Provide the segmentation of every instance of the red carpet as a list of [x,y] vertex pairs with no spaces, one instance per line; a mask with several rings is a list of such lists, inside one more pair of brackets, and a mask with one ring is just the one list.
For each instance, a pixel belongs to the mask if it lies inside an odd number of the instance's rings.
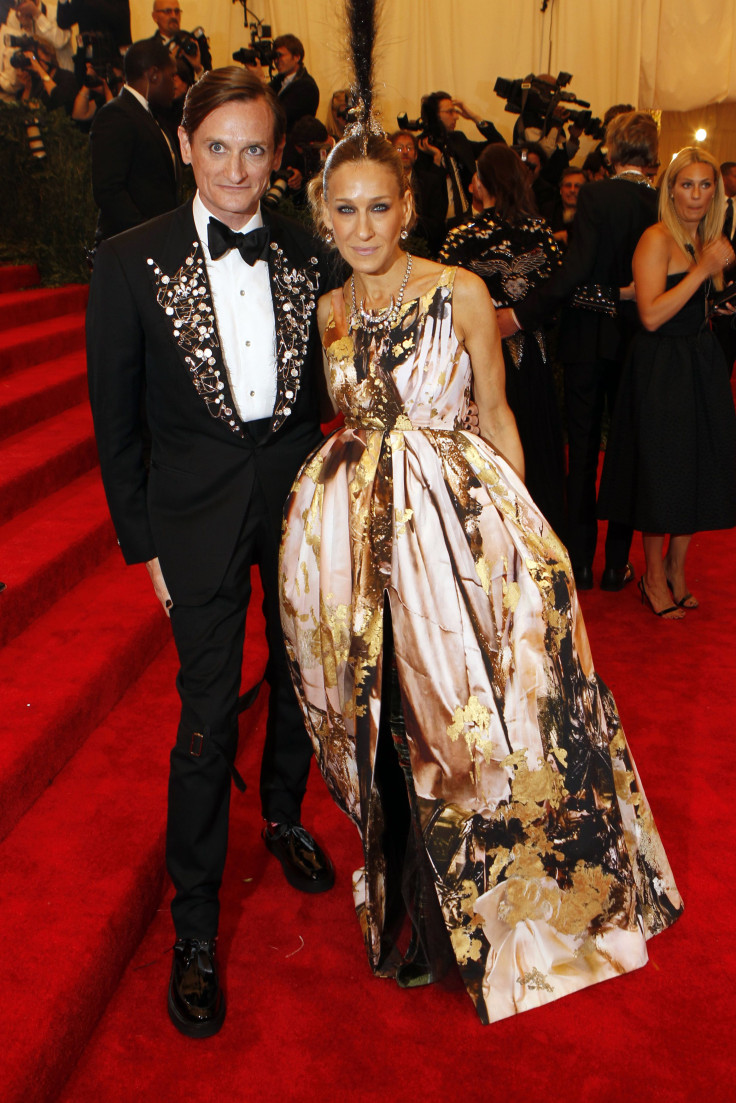
[[[615,696],[687,909],[678,924],[650,943],[647,968],[491,1027],[480,1027],[466,993],[458,987],[403,991],[370,975],[351,901],[350,875],[361,859],[356,832],[331,802],[318,775],[312,777],[303,816],[336,860],[337,882],[332,893],[308,898],[289,888],[259,839],[258,771],[264,698],[245,719],[239,766],[250,788],[234,795],[220,943],[229,1007],[223,1032],[205,1043],[185,1040],[169,1024],[165,1003],[172,933],[162,862],[167,757],[176,719],[173,649],[143,569],[124,568],[106,518],[98,482],[85,446],[83,402],[71,389],[66,430],[60,406],[44,408],[9,431],[0,445],[0,577],[10,588],[1,596],[3,737],[0,747],[0,889],[5,938],[3,1099],[99,1103],[177,1103],[181,1100],[295,1101],[448,1100],[643,1101],[724,1103],[732,1098],[731,1048],[736,957],[732,936],[734,830],[728,809],[732,788],[736,600],[733,533],[706,533],[693,540],[689,584],[703,606],[680,623],[662,623],[640,607],[633,586],[617,596],[595,591],[581,595],[597,667]],[[41,367],[28,349],[0,379],[0,410],[20,409],[28,376],[42,395]],[[255,606],[245,667],[247,683],[260,675],[264,658],[259,614]],[[637,542],[633,558],[639,574],[644,560]],[[0,311],[8,279],[0,270]],[[17,332],[5,347],[22,347]]]

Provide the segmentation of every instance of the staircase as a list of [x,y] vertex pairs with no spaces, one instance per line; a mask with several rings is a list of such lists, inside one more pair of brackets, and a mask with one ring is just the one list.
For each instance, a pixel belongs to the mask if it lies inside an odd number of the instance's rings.
[[0,891],[5,946],[4,991],[5,1024],[2,1089],[4,1102],[56,1099],[161,900],[164,877],[163,847],[167,761],[177,710],[174,680],[176,661],[167,621],[153,596],[145,568],[124,566],[106,509],[87,399],[84,346],[85,285],[40,290],[35,268],[0,268],[0,579],[7,587],[0,595]]

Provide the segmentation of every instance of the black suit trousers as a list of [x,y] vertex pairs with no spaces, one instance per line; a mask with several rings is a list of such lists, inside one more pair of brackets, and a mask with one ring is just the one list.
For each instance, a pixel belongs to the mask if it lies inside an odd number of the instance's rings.
[[181,714],[176,743],[171,753],[166,853],[168,869],[176,890],[172,910],[177,937],[211,938],[217,934],[219,911],[218,895],[227,851],[230,790],[238,739],[238,709],[246,615],[251,593],[250,570],[257,562],[262,580],[269,655],[266,677],[271,686],[261,776],[261,801],[264,818],[278,822],[298,822],[310,765],[311,748],[288,671],[279,614],[278,589],[278,555],[280,531],[262,489],[256,485],[233,557],[217,594],[206,604],[197,606],[175,605],[170,615],[180,663],[177,686],[181,701]]
[[[599,360],[564,364],[564,382],[568,437],[568,548],[573,568],[592,567],[597,541],[596,484],[601,443],[603,416],[607,403],[609,412],[613,410],[622,367],[617,361]],[[607,566],[622,567],[626,565],[634,530],[617,522],[609,522],[605,553]]]

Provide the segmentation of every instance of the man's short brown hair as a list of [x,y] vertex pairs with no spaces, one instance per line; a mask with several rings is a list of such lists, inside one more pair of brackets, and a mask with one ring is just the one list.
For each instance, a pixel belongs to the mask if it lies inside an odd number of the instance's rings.
[[300,63],[303,63],[304,55],[305,51],[302,43],[294,34],[285,34],[277,37],[273,41],[273,47],[274,51],[280,48],[284,48],[299,59]]
[[249,102],[264,100],[272,111],[274,126],[274,146],[278,147],[286,132],[286,116],[274,92],[252,72],[234,65],[207,71],[187,92],[183,111],[182,126],[190,139],[209,114],[227,103],[236,101]]

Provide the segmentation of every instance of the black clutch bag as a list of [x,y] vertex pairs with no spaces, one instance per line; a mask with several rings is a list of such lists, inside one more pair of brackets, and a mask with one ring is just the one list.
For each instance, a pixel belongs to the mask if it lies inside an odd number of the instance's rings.
[[582,285],[577,287],[571,299],[571,305],[577,308],[604,314],[615,317],[618,312],[618,298],[617,289],[603,285],[595,284],[591,285]]

